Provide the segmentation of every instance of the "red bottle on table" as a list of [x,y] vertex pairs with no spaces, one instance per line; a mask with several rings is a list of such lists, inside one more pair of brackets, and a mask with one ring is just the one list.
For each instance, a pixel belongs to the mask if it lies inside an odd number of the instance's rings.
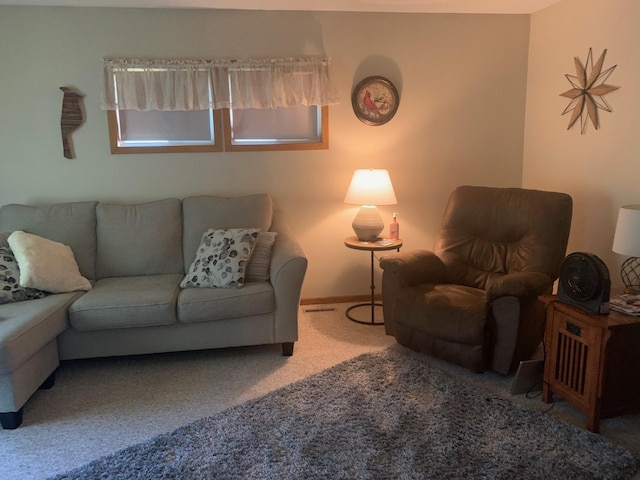
[[397,213],[393,212],[393,219],[390,225],[390,238],[394,240],[398,240],[399,238],[399,224],[397,220]]

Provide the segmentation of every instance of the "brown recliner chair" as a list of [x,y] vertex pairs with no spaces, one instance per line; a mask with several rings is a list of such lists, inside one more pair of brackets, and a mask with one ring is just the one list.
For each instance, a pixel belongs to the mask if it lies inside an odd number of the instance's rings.
[[490,369],[503,374],[509,374],[522,359],[530,358],[543,338],[544,308],[537,296],[551,292],[566,253],[572,214],[572,198],[567,194],[515,188],[500,188],[461,186],[450,195],[433,251],[419,250],[382,258],[380,264],[383,269],[382,287],[383,309],[386,333],[395,336],[398,343],[478,372]]

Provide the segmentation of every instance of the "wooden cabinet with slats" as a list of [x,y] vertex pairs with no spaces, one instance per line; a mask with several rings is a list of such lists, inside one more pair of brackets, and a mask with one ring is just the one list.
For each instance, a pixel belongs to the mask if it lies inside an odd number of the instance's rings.
[[612,311],[607,315],[593,315],[557,301],[556,296],[543,296],[539,299],[546,304],[545,347],[545,364],[543,390],[543,401],[550,404],[555,394],[570,402],[587,415],[587,430],[598,432],[601,419],[640,411],[640,318]]

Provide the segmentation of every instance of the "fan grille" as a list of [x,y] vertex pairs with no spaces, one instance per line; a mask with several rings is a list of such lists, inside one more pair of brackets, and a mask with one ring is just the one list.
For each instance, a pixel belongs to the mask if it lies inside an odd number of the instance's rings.
[[579,254],[572,254],[567,257],[563,263],[561,269],[561,279],[564,283],[565,288],[568,294],[576,300],[583,301],[591,299],[601,291],[601,277],[598,273],[598,267],[590,256]]

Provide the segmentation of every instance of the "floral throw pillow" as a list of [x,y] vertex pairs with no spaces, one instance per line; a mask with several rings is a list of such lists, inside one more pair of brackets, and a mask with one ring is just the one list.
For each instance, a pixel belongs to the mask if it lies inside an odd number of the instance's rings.
[[11,250],[9,247],[0,247],[0,304],[45,297],[45,292],[32,288],[22,287],[19,283],[20,276],[19,267]]
[[211,229],[204,233],[197,251],[196,256],[180,285],[182,288],[193,287],[239,288],[244,285],[246,269],[255,242],[259,232],[257,228],[240,228],[236,229],[221,230]]

